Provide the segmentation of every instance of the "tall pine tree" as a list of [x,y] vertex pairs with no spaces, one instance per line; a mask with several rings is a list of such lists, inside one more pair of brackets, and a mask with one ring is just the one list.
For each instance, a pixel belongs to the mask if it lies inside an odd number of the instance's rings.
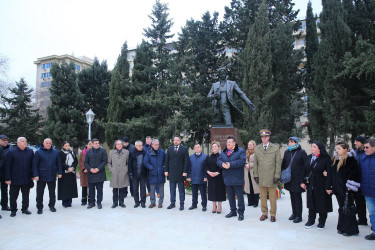
[[22,136],[26,138],[30,144],[38,144],[41,135],[40,130],[43,125],[42,118],[38,111],[38,109],[34,109],[33,107],[31,98],[33,90],[29,88],[25,80],[22,77],[19,82],[16,83],[15,87],[9,88],[9,96],[1,96],[4,102],[4,107],[0,107],[0,113],[2,118],[1,122],[5,125],[3,129],[2,133],[8,136],[10,142],[16,142],[17,138]]
[[[99,60],[95,57],[93,65],[89,68],[82,70],[78,75],[78,85],[80,90],[84,97],[84,109],[88,111],[91,108],[95,114],[95,119],[105,122],[107,121],[107,114],[109,99],[109,83],[111,79],[111,75],[108,69],[106,60],[101,62],[103,63],[99,63]],[[105,136],[103,127],[98,126],[98,123],[94,122],[92,125],[92,137],[98,138],[104,141]]]
[[53,78],[50,89],[51,97],[50,95],[51,105],[47,109],[47,119],[46,130],[47,134],[53,141],[54,145],[60,148],[63,141],[69,141],[72,146],[75,147],[82,144],[87,136],[87,126],[85,122],[85,113],[83,97],[78,87],[77,80],[77,76],[73,62],[68,63],[64,62],[60,65],[54,63],[51,69],[52,78]]

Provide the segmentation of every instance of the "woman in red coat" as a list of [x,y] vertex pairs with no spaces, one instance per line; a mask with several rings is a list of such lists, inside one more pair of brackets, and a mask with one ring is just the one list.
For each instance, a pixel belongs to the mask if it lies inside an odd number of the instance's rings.
[[87,175],[87,171],[85,168],[84,164],[84,160],[87,150],[91,149],[92,147],[92,145],[91,140],[87,140],[86,143],[85,149],[83,150],[79,156],[80,175],[80,181],[82,189],[82,196],[81,205],[83,206],[87,205],[88,197],[88,188]]

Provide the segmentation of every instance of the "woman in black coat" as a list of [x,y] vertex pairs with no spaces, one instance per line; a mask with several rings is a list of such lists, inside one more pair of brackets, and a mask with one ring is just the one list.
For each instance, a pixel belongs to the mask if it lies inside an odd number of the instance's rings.
[[212,154],[207,158],[207,162],[205,171],[207,172],[208,176],[208,200],[213,202],[213,206],[212,213],[216,213],[220,214],[222,210],[222,201],[226,201],[226,187],[223,180],[222,173],[222,169],[217,166],[217,160],[220,154],[220,143],[213,141],[211,145]]
[[307,208],[309,208],[308,222],[305,224],[305,228],[309,229],[313,227],[315,223],[316,215],[319,212],[319,222],[317,227],[320,231],[324,229],[328,213],[333,211],[332,206],[332,200],[331,195],[327,194],[328,187],[327,172],[331,165],[331,159],[329,155],[321,142],[316,141],[311,145],[311,150],[312,154],[308,156],[305,165],[305,184],[300,185],[302,188],[307,189]]
[[305,190],[300,186],[304,183],[305,167],[305,163],[307,156],[306,152],[301,147],[298,143],[300,141],[298,137],[290,137],[289,140],[287,149],[284,154],[284,157],[282,163],[282,171],[290,166],[291,166],[291,181],[284,184],[285,189],[290,192],[290,196],[292,208],[292,214],[289,218],[289,220],[293,220],[294,223],[298,223],[302,221],[302,194]]
[[59,153],[63,170],[62,178],[58,178],[58,200],[62,200],[62,204],[64,208],[71,207],[72,203],[72,198],[77,198],[78,196],[77,186],[76,175],[75,171],[78,163],[78,160],[74,152],[70,148],[69,142],[63,142],[63,147]]
[[346,192],[350,192],[348,194],[353,200],[353,192],[349,190],[346,186],[346,181],[351,180],[359,183],[360,175],[360,170],[357,162],[355,158],[355,153],[353,150],[349,151],[349,145],[345,142],[338,142],[336,145],[336,151],[333,164],[328,173],[329,186],[333,190],[328,192],[330,193],[333,192],[336,196],[339,206],[338,211],[339,215],[337,227],[338,233],[347,236],[357,235],[359,231],[356,219],[356,214],[344,214],[343,211],[344,203],[346,195]]

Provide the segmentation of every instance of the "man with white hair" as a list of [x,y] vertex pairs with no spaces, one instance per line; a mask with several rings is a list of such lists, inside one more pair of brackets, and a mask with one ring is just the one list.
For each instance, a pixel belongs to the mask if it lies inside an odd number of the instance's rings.
[[33,150],[27,148],[27,141],[25,137],[19,137],[17,140],[17,145],[14,149],[10,150],[6,157],[5,168],[5,180],[8,185],[10,185],[10,198],[11,212],[10,216],[15,218],[17,210],[17,200],[20,189],[22,193],[22,213],[28,215],[32,213],[28,210],[29,204],[29,197],[30,187],[33,186],[32,177],[32,163],[34,155]]
[[58,151],[52,148],[52,141],[50,138],[46,138],[43,143],[40,149],[36,151],[33,160],[33,174],[34,178],[37,182],[37,193],[36,200],[37,204],[38,214],[43,214],[43,201],[44,191],[47,184],[49,193],[49,207],[51,212],[56,212],[55,206],[56,198],[55,189],[56,191],[56,176],[58,173],[58,178],[62,178],[62,166],[60,157]]

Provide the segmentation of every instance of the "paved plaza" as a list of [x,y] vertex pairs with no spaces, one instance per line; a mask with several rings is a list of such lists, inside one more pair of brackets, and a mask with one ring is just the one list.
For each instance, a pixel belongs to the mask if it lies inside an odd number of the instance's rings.
[[[186,195],[185,211],[179,211],[178,206],[170,211],[165,208],[169,205],[169,182],[165,186],[166,195],[163,208],[133,208],[134,204],[133,198],[128,196],[125,200],[126,208],[119,207],[112,209],[112,191],[107,180],[104,185],[104,198],[102,211],[96,208],[89,210],[80,205],[80,199],[73,199],[73,208],[63,208],[59,200],[56,205],[57,213],[49,212],[47,191],[43,201],[45,206],[43,215],[38,215],[35,202],[36,190],[32,189],[30,195],[30,210],[33,215],[25,215],[18,211],[17,216],[13,218],[9,216],[11,212],[1,211],[3,217],[0,221],[0,249],[8,250],[19,249],[183,249],[318,249],[350,249],[354,250],[375,249],[375,242],[365,240],[364,236],[370,233],[370,226],[360,226],[360,236],[346,237],[336,234],[337,212],[337,203],[334,196],[334,213],[329,213],[325,230],[320,231],[315,228],[305,230],[304,225],[307,219],[307,210],[305,206],[305,194],[304,199],[303,223],[295,224],[287,220],[291,213],[290,201],[288,192],[278,200],[277,222],[272,223],[268,220],[262,222],[258,220],[261,214],[260,208],[246,207],[245,219],[241,222],[234,218],[228,219],[224,217],[229,211],[228,201],[223,203],[223,212],[219,214],[211,214],[212,207],[210,201],[206,212],[201,212],[201,206],[192,211],[187,210],[191,203],[191,195]],[[21,208],[21,200],[19,196],[18,205]],[[147,197],[147,206],[151,203]]]

